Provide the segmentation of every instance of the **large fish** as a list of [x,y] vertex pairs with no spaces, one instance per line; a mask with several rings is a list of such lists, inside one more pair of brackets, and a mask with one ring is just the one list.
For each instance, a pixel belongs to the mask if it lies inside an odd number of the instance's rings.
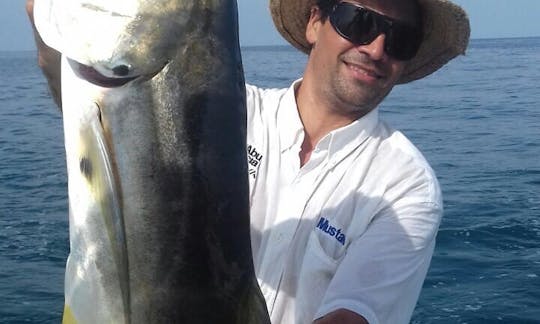
[[238,37],[236,0],[35,0],[34,17],[38,31],[45,42],[62,53],[62,102],[68,177],[70,220],[70,254],[66,265],[64,323],[269,323],[266,307],[255,278],[251,256],[245,126],[245,92]]

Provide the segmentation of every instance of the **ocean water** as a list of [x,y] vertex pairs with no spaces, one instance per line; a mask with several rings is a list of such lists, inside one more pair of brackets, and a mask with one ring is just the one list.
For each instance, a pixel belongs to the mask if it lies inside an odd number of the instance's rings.
[[[401,130],[421,149],[437,173],[444,193],[445,213],[438,237],[434,257],[411,323],[540,323],[540,38],[473,40],[466,56],[460,57],[435,74],[417,82],[396,87],[381,107],[382,117]],[[63,304],[63,272],[69,247],[68,236],[66,182],[61,116],[49,98],[46,84],[36,65],[35,52],[0,52],[0,323],[59,323]],[[290,47],[258,47],[242,49],[247,82],[266,87],[286,87],[301,74],[306,57]]]

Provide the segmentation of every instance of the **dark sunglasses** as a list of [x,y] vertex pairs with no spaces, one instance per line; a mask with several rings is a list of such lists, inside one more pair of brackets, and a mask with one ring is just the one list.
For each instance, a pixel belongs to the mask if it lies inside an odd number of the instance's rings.
[[330,22],[338,34],[356,45],[365,45],[370,43],[374,40],[381,34],[385,34],[385,38],[384,49],[387,54],[395,59],[402,61],[410,60],[415,56],[420,46],[422,39],[422,33],[420,28],[412,25],[397,21],[356,4],[345,2],[340,2],[333,7],[329,15]]

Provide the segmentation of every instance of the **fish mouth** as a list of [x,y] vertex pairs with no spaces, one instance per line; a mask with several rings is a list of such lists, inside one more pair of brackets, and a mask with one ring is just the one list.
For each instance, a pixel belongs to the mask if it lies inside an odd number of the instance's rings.
[[126,77],[109,77],[102,74],[97,70],[90,66],[85,65],[73,60],[68,58],[68,62],[73,70],[78,76],[92,84],[102,87],[107,88],[113,88],[120,87],[140,77],[139,75]]

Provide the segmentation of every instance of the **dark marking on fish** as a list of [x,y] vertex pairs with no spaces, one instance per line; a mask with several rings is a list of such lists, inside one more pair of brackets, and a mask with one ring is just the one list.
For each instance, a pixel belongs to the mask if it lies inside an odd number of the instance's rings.
[[85,176],[87,180],[91,181],[92,178],[93,168],[91,160],[87,157],[82,157],[80,160],[79,165],[81,173]]
[[103,121],[102,118],[101,107],[99,103],[98,102],[94,102],[94,103],[96,106],[98,115],[97,117],[99,121],[99,122],[101,125]]
[[108,13],[112,16],[115,17],[123,17],[130,18],[130,16],[124,15],[114,12],[109,11],[101,7],[95,5],[89,4],[82,4],[81,6],[84,8],[95,11],[99,12]]

